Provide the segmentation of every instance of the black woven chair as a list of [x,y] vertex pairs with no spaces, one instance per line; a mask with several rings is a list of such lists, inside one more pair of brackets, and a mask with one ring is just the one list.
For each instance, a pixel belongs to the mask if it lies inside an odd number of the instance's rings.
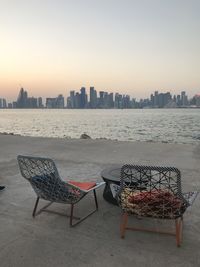
[[[37,196],[36,202],[33,211],[32,216],[34,217],[43,211],[46,211],[61,214],[47,209],[53,202],[69,204],[71,205],[71,211],[69,216],[70,218],[70,226],[74,226],[78,224],[84,220],[98,210],[98,204],[95,190],[105,183],[104,182],[98,183],[86,183],[68,182],[64,182],[60,177],[58,171],[54,162],[52,159],[46,158],[23,156],[20,155],[17,157],[20,170],[23,177],[30,182]],[[73,215],[74,209],[74,205],[80,201],[83,197],[87,195],[92,190],[94,194],[95,205],[95,209],[84,217],[82,218],[76,217]],[[38,203],[41,198],[50,202],[38,211],[37,210]],[[73,219],[78,220],[73,224]],[[73,184],[79,184],[77,186]]]
[[[153,232],[169,234],[175,235],[177,246],[180,246],[182,239],[182,231],[183,215],[187,208],[192,205],[198,193],[197,191],[183,194],[181,186],[181,173],[177,168],[171,167],[156,167],[150,166],[128,165],[124,165],[121,169],[121,177],[119,190],[117,194],[117,198],[122,211],[121,233],[121,237],[124,238],[126,230],[132,230]],[[139,218],[144,217],[150,217],[158,219],[174,219],[176,229],[175,233],[162,231],[151,229],[147,229],[127,227],[128,217],[131,214],[138,216]]]

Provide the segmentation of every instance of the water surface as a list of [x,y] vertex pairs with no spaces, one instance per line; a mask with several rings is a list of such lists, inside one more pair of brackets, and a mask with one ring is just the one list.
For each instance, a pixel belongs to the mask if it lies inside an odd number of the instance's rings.
[[199,143],[200,139],[200,109],[142,109],[120,110],[93,110],[89,109],[83,110],[75,110],[63,109],[59,110],[41,109],[30,110],[10,109],[5,110],[0,110],[0,132],[4,132],[18,134],[25,136],[59,137],[62,138],[80,138],[81,133],[86,133],[94,139],[99,138],[115,139],[125,141],[147,141],[158,142],[181,143]]

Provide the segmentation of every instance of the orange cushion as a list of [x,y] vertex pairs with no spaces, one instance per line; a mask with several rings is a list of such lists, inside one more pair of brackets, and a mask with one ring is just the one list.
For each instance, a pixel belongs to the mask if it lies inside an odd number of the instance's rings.
[[96,183],[92,182],[83,182],[69,181],[69,184],[75,185],[76,186],[83,190],[88,190],[94,187],[95,185],[96,187]]

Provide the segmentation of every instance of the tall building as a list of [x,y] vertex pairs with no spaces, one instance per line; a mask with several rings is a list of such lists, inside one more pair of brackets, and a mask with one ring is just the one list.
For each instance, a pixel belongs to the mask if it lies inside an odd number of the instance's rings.
[[62,95],[58,95],[58,97],[54,98],[46,98],[46,108],[53,109],[51,108],[55,109],[59,109],[64,108],[64,97]]
[[117,93],[115,95],[115,100],[114,107],[117,108],[122,108],[122,95]]
[[110,93],[109,96],[109,108],[113,108],[114,106],[113,93]]
[[80,108],[85,108],[86,107],[87,101],[86,88],[84,87],[83,86],[80,90],[81,94],[80,92]]
[[61,94],[57,96],[59,97],[56,98],[56,108],[62,109],[63,107],[64,109],[64,98]]
[[17,106],[15,107],[20,108],[27,108],[27,103],[28,95],[26,91],[22,88],[21,87],[17,100]]
[[81,100],[80,102],[81,97],[80,99],[80,94],[77,92],[75,95],[75,108],[80,108],[80,104]]
[[176,99],[176,103],[178,107],[181,106],[181,96],[179,95],[177,95]]
[[7,107],[10,109],[13,108],[13,104],[12,103],[8,103]]
[[95,89],[93,88],[95,87],[90,87],[90,108],[97,108],[97,93]]
[[151,101],[150,106],[153,107],[154,103],[154,97],[152,93],[150,96],[150,103]]
[[181,94],[181,106],[187,106],[188,105],[188,101],[185,91],[182,91]]
[[38,107],[37,102],[37,98],[33,97],[29,97],[28,99],[27,97],[27,108],[37,108]]
[[37,101],[38,108],[43,108],[44,106],[43,107],[42,97],[39,97]]
[[131,104],[130,106],[130,96],[128,95],[123,95],[122,99],[122,103],[121,108],[127,108],[125,109],[130,108]]
[[200,107],[200,94],[196,94],[198,95],[195,95],[196,105],[198,107]]
[[46,108],[50,109],[55,108],[56,108],[56,98],[46,98]]
[[155,91],[154,98],[154,102],[153,106],[156,107],[158,107],[159,103],[158,91]]
[[71,107],[69,108],[75,108],[75,91],[70,91],[70,103]]
[[7,106],[6,99],[2,98],[0,98],[0,108],[7,108]]
[[100,91],[99,93],[99,97],[98,106],[99,108],[103,108],[104,106],[104,91]]

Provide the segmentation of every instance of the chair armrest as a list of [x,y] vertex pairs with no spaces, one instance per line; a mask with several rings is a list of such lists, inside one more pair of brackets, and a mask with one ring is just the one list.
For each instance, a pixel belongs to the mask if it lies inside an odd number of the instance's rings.
[[195,192],[190,192],[184,193],[182,194],[185,200],[187,201],[188,205],[188,206],[192,206],[195,200],[199,193],[198,191],[193,191]]
[[100,187],[106,183],[104,182],[99,182],[95,184],[97,185],[93,187],[88,190],[79,189],[82,191],[87,193]]

